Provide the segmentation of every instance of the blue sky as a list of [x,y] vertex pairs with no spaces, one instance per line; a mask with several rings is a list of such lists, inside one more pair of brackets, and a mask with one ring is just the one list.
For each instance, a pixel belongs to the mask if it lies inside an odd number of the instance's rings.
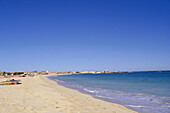
[[38,70],[61,71],[76,71],[95,70],[99,71],[104,70],[116,71],[121,70],[151,70],[170,69],[170,0],[0,0],[0,71],[31,71]]

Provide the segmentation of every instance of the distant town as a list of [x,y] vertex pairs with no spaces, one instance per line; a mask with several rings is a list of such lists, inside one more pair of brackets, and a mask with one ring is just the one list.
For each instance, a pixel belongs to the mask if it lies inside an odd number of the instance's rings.
[[170,70],[155,70],[153,71],[84,71],[82,72],[78,71],[74,72],[70,71],[66,72],[55,72],[43,71],[39,71],[25,72],[12,72],[0,71],[0,76],[8,77],[17,76],[23,76],[21,77],[30,76],[47,75],[59,75],[74,74],[93,74],[108,73],[125,73],[140,72],[159,72],[166,71],[170,71]]

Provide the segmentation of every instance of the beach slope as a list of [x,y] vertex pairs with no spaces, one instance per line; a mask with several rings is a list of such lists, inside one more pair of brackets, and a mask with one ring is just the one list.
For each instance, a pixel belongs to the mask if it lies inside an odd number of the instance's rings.
[[63,113],[136,113],[135,111],[128,109],[125,107],[121,105],[108,102],[94,98],[90,95],[84,94],[72,89],[66,88],[57,84],[57,83],[48,79],[44,76],[38,76],[36,77],[32,77],[18,78],[22,80],[22,84],[20,85],[0,86],[0,113],[7,113],[5,112],[12,113]]

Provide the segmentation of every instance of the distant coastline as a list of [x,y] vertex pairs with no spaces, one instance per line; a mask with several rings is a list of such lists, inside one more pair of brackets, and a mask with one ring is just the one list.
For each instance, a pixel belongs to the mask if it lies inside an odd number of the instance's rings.
[[62,72],[54,72],[44,71],[40,71],[24,72],[12,72],[0,71],[0,77],[7,77],[22,76],[30,76],[45,75],[62,75],[60,74],[64,75],[69,74],[67,75],[72,74],[98,74],[102,73],[100,74],[105,73],[131,73],[146,72],[170,72],[170,70],[151,70],[147,71],[78,71],[72,72],[74,71]]

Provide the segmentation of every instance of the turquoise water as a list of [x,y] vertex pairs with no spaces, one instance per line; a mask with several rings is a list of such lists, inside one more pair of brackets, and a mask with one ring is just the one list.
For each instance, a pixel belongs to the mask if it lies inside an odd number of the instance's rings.
[[119,73],[97,74],[92,74],[72,75],[52,76],[48,78],[55,81],[55,80],[60,84],[70,88],[76,89],[84,93],[87,93],[92,95],[97,98],[116,103],[122,104],[127,107],[142,113],[170,113],[170,72],[166,71],[167,72],[147,72],[125,73]]

